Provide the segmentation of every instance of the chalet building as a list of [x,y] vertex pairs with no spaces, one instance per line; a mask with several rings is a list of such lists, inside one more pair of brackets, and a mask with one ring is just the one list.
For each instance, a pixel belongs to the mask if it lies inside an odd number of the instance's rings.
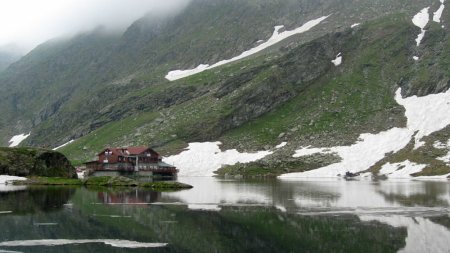
[[97,175],[105,175],[130,173],[145,176],[159,175],[166,176],[174,176],[177,174],[178,170],[173,166],[163,162],[160,154],[148,147],[128,147],[126,148],[107,148],[98,154],[98,160],[85,163],[87,169]]

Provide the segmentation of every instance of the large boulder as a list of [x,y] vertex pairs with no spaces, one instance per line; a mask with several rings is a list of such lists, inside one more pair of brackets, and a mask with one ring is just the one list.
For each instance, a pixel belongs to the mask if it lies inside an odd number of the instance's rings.
[[53,150],[30,148],[0,148],[0,174],[4,174],[16,176],[33,176],[54,177],[77,178],[76,170],[71,164],[69,160],[62,154]]

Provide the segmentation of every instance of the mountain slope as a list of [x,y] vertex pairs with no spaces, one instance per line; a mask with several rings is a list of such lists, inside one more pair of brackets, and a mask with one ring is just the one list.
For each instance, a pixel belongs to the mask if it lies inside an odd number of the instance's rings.
[[[281,141],[287,141],[288,145],[267,158],[250,165],[240,165],[223,169],[221,173],[250,173],[254,167],[259,175],[261,168],[271,168],[262,173],[275,174],[284,172],[316,168],[336,161],[335,156],[325,155],[303,158],[293,158],[294,150],[300,145],[327,146],[350,145],[356,141],[361,132],[377,133],[396,127],[405,127],[404,108],[394,101],[394,94],[399,85],[407,95],[430,90],[446,90],[439,84],[448,82],[449,76],[445,74],[445,66],[439,65],[430,68],[428,61],[445,60],[447,54],[431,48],[441,48],[441,41],[432,41],[433,36],[440,35],[443,29],[429,30],[429,36],[424,41],[424,56],[419,64],[411,58],[416,49],[414,39],[417,29],[411,22],[409,17],[394,15],[344,32],[328,35],[296,48],[286,55],[270,60],[248,60],[221,70],[220,75],[207,72],[185,79],[189,83],[203,82],[211,91],[198,98],[153,115],[149,114],[145,124],[139,124],[136,118],[113,124],[77,141],[75,145],[63,150],[75,158],[89,157],[90,150],[100,148],[99,144],[118,145],[150,142],[164,150],[183,146],[182,140],[214,140],[219,137],[226,147],[237,147],[241,150],[271,149]],[[420,73],[421,66],[426,66],[428,71],[442,73],[437,81],[435,75],[424,80]],[[341,51],[344,58],[343,65],[336,67],[330,62]],[[204,80],[215,83],[214,78],[221,80],[218,85],[211,85]],[[448,168],[439,172],[447,172]],[[261,116],[265,111],[271,111]]]
[[[425,27],[426,33],[420,46],[416,46],[416,36],[422,31],[410,21],[418,11],[430,5],[430,14],[439,9],[440,1],[281,1],[210,1],[196,0],[179,15],[164,18],[146,17],[137,21],[122,35],[107,34],[99,30],[67,40],[50,42],[41,46],[10,67],[0,79],[2,113],[6,116],[1,120],[0,133],[6,143],[9,136],[31,130],[31,135],[23,144],[55,147],[72,139],[77,140],[61,149],[74,161],[87,161],[103,146],[140,145],[152,145],[166,154],[176,154],[191,141],[222,141],[224,149],[237,148],[241,151],[269,150],[272,154],[252,164],[227,167],[222,173],[241,174],[253,169],[260,175],[259,168],[265,168],[264,174],[278,174],[289,171],[303,171],[323,166],[340,160],[336,154],[321,154],[300,158],[292,156],[300,146],[329,147],[350,145],[356,141],[361,133],[378,133],[395,127],[402,128],[406,126],[405,109],[394,100],[396,90],[401,87],[403,96],[423,95],[445,91],[449,86],[448,8],[444,9],[441,23],[431,22]],[[311,20],[323,16],[329,17],[308,32],[293,36],[263,51],[239,61],[171,82],[164,78],[169,71],[195,68],[200,64],[211,64],[234,57],[266,40],[273,34],[274,26],[284,25],[286,30],[292,30]],[[404,157],[410,157],[416,151],[403,149]],[[338,54],[342,57],[342,64],[333,64]],[[441,162],[442,173],[448,171],[446,164]],[[288,142],[284,147],[273,148],[281,142]],[[433,146],[433,139],[422,148]],[[354,8],[346,8],[350,3]]]
[[[418,8],[424,5],[424,1],[359,1],[349,0],[316,2],[311,0],[295,1],[251,1],[217,0],[213,1],[195,0],[181,14],[165,18],[149,16],[135,22],[122,36],[110,35],[99,30],[63,41],[53,41],[39,47],[19,62],[10,67],[0,80],[2,108],[3,117],[0,123],[0,133],[5,143],[11,136],[32,130],[27,142],[32,145],[57,146],[72,138],[78,138],[105,124],[142,110],[153,110],[159,106],[151,103],[146,105],[145,101],[139,101],[144,107],[124,105],[116,106],[116,100],[133,100],[133,92],[166,82],[164,77],[169,70],[192,68],[202,63],[213,63],[221,59],[227,59],[255,46],[256,41],[268,39],[273,31],[273,27],[282,24],[288,29],[298,27],[307,21],[326,15],[331,15],[324,23],[307,33],[289,39],[268,50],[278,54],[285,52],[299,44],[325,34],[333,30],[341,30],[354,23],[374,18],[389,12],[400,11],[412,14]],[[353,9],[344,8],[351,4]],[[281,47],[283,51],[277,51]]]

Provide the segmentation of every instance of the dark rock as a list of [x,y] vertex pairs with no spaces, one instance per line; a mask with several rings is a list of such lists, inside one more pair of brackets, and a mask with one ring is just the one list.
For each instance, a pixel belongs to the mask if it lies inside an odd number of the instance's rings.
[[26,148],[0,148],[0,174],[4,174],[16,176],[34,176],[53,177],[76,178],[77,176],[75,169],[64,155],[58,152],[44,149]]

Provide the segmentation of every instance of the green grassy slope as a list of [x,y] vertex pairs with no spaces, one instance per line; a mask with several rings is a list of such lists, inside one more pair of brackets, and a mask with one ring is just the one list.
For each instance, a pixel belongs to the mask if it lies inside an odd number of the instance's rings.
[[[81,137],[105,125],[145,111],[153,111],[172,106],[201,95],[204,90],[199,90],[186,96],[180,91],[172,90],[168,93],[158,92],[148,96],[140,96],[140,93],[152,93],[151,89],[168,84],[164,77],[169,70],[191,68],[201,63],[211,63],[234,56],[245,50],[254,47],[257,41],[269,38],[273,31],[273,26],[282,24],[291,29],[298,27],[307,21],[325,15],[331,15],[326,21],[316,28],[305,34],[291,38],[266,51],[281,56],[298,45],[333,31],[340,31],[354,23],[376,18],[387,13],[400,12],[412,15],[425,4],[430,5],[437,9],[438,4],[431,0],[408,0],[381,2],[365,0],[328,0],[319,2],[311,0],[268,1],[247,1],[195,0],[181,14],[166,18],[148,16],[137,21],[122,35],[108,34],[100,29],[68,39],[60,41],[52,41],[41,46],[5,71],[0,79],[0,111],[3,116],[0,120],[0,138],[4,144],[11,136],[32,130],[32,134],[22,145],[55,147],[71,139]],[[264,52],[255,57],[265,57]],[[214,79],[219,83],[223,79]],[[353,9],[345,8],[352,5]]]
[[[416,67],[411,55],[415,49],[414,36],[417,30],[406,16],[395,15],[363,25],[354,31],[350,30],[340,33],[328,35],[296,48],[286,55],[271,57],[261,56],[174,82],[169,86],[160,89],[162,93],[174,87],[184,88],[191,87],[199,96],[180,104],[161,109],[157,112],[148,112],[131,116],[124,120],[108,124],[62,150],[74,160],[90,159],[95,151],[105,146],[134,145],[152,145],[162,150],[165,154],[175,152],[189,141],[222,139],[226,147],[236,147],[242,150],[253,150],[275,145],[284,140],[289,140],[292,144],[301,143],[319,146],[347,145],[355,141],[361,132],[378,132],[397,126],[401,127],[405,125],[404,110],[394,101],[394,93],[398,86],[413,87],[420,78],[410,66]],[[336,68],[330,61],[338,51],[343,53],[344,63]],[[442,66],[436,66],[433,71],[442,71]],[[428,47],[432,46],[429,42],[425,42]],[[141,96],[145,96],[146,92],[141,92]],[[278,137],[284,132],[283,138]]]

